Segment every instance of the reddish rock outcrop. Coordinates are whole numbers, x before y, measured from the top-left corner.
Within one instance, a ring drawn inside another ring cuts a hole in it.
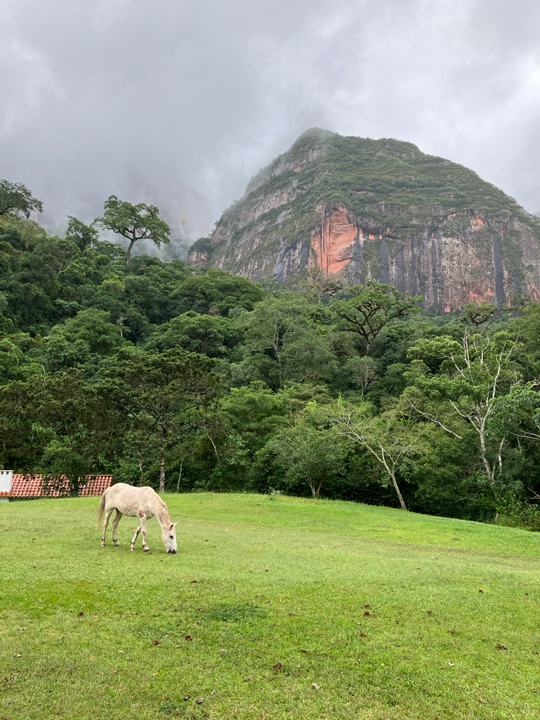
[[[206,267],[208,263],[208,252],[204,251],[190,251],[188,255],[188,263],[196,267]]]
[[[454,212],[441,219],[437,227],[422,229],[403,238],[396,238],[389,227],[374,227],[372,221],[365,218],[358,218],[340,204],[320,210],[320,220],[311,235],[311,248],[310,265],[319,266],[326,275],[346,278],[352,285],[370,279],[377,279],[392,285],[403,291],[424,295],[426,306],[439,305],[446,311],[452,311],[468,302],[487,302],[509,303],[514,295],[523,292],[537,302],[540,298],[539,246],[536,239],[524,225],[514,222],[511,231],[519,236],[524,266],[525,282],[524,287],[504,265],[502,244],[506,227],[490,227],[485,218],[478,214]]]

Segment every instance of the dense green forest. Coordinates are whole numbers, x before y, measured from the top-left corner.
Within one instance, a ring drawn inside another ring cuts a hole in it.
[[[421,512],[540,528],[536,502],[540,492],[540,305],[525,302],[501,311],[490,305],[469,306],[454,315],[420,308],[421,300],[374,282],[350,289],[308,273],[293,289],[273,284],[259,285],[216,269],[202,270],[144,255],[129,257],[121,245],[99,239],[98,230],[71,217],[66,237],[52,237],[28,217],[33,209],[19,198],[15,208],[0,209],[0,466],[25,473],[64,474],[75,480],[89,473],[112,472],[116,481],[148,484],[171,491],[257,491],[319,496],[401,507]],[[166,226],[149,211],[145,228],[154,223],[166,243]],[[118,211],[119,201],[108,199],[110,214]],[[106,213],[100,224],[117,232]]]

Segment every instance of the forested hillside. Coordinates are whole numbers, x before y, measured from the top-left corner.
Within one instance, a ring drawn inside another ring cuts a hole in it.
[[[271,491],[338,498],[402,507],[428,513],[484,520],[523,524],[539,529],[535,504],[540,485],[540,305],[524,303],[499,314],[492,305],[470,305],[453,315],[420,310],[420,300],[374,282],[348,289],[312,274],[294,293],[277,284],[260,285],[217,269],[202,270],[141,255],[129,260],[119,245],[99,240],[96,230],[72,218],[66,238],[50,237],[34,222],[5,213],[0,219],[0,376],[1,466],[25,473],[66,474],[73,478],[89,473],[113,472],[116,481],[148,484],[174,491]]]

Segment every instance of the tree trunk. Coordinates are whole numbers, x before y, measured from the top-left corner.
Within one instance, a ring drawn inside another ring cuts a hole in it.
[[[326,473],[324,472],[320,480],[319,484],[314,493],[314,497],[318,499],[319,495],[325,476]]]
[[[402,509],[406,511],[408,509],[407,508],[401,493],[395,477],[395,475],[392,471],[391,475],[391,479],[397,494]]]
[[[160,468],[159,491],[160,493],[164,492],[165,488],[165,442],[162,440],[160,443]]]
[[[178,494],[182,474],[183,466],[183,461],[184,457],[182,455],[181,461],[178,479],[176,491]]]
[[[130,243],[127,252],[126,264],[129,265],[131,257],[131,253],[133,246],[135,242],[135,239],[134,239],[130,241]]]
[[[489,482],[493,496],[497,501],[499,497],[499,493],[497,491],[495,476],[495,472],[497,469],[495,462],[491,463],[488,459],[486,445],[485,424],[485,420],[480,423],[478,432],[480,436],[480,454],[486,473],[489,478]],[[498,457],[500,470],[502,470],[502,449],[504,442],[504,437],[499,447]]]
[[[140,456],[139,460],[140,476],[140,486],[141,488],[144,484],[144,458]]]

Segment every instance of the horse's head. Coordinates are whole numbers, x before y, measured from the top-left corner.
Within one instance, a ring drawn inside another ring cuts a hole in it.
[[[162,540],[168,553],[176,554],[177,550],[176,529],[176,522],[167,528],[162,528]]]

